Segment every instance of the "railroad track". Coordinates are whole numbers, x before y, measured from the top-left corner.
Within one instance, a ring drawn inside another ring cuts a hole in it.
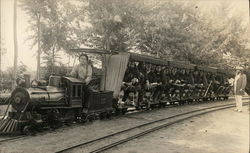
[[[29,137],[25,135],[21,135],[19,136],[14,136],[1,139],[3,138],[0,139],[0,144],[11,141],[17,140],[22,138]]]
[[[230,108],[235,107],[235,104],[224,104],[226,105],[222,105],[210,107],[205,108],[191,111],[190,112],[182,113],[168,117],[143,124],[117,132],[101,137],[85,142],[80,143],[76,145],[65,148],[56,152],[56,153],[73,152],[80,152],[99,153],[108,150],[117,146],[124,143],[140,137],[150,133],[169,126],[193,117],[216,111]]]
[[[33,136],[19,135],[15,136],[13,135],[9,136],[6,134],[2,135],[0,135],[0,145],[7,142],[18,140],[24,138],[29,138]],[[141,113],[146,112],[144,111],[141,110],[141,111],[130,113],[125,115],[128,116],[135,115]],[[166,106],[166,108],[178,107],[178,105],[168,105],[170,106]],[[40,133],[42,135],[47,134],[45,133],[49,133],[49,131]],[[194,103],[191,105],[195,105],[200,103]],[[68,127],[64,127],[64,129],[70,128]],[[157,110],[158,109],[154,109],[153,111]],[[214,104],[216,102],[215,100]],[[217,102],[219,102],[218,100]]]
[[[80,144],[76,146],[72,146],[72,149],[75,148],[82,146],[84,146],[88,144],[93,143],[97,141],[103,140],[115,135],[124,133],[132,130],[138,128],[152,124],[158,122],[165,120],[168,120],[172,118],[188,114],[189,113],[201,111],[208,109],[220,107],[225,106],[232,105],[231,107],[235,106],[232,104],[227,104],[225,105],[215,106],[198,110],[181,114],[180,114],[166,118],[158,120],[151,122],[146,123],[135,127],[131,128],[118,132],[117,132],[113,134],[90,141]],[[8,136],[8,137],[4,135],[5,136],[0,135],[0,146],[3,142],[4,143],[17,140],[24,138],[33,137],[31,136],[22,135],[14,136]],[[143,111],[139,111],[137,112],[126,114],[126,116],[134,115],[137,114],[145,112]],[[197,105],[207,103],[205,102],[196,102],[192,104],[190,105]],[[178,105],[168,105],[170,106],[166,106],[166,108],[178,107]],[[71,150],[71,148],[66,148],[65,150],[57,151],[60,152],[64,152],[68,150]],[[220,100],[216,100],[218,101],[214,101],[213,103],[220,102]],[[47,133],[46,131],[45,133],[41,133],[42,135]],[[66,128],[68,127],[63,127]],[[155,110],[157,110],[156,108]]]

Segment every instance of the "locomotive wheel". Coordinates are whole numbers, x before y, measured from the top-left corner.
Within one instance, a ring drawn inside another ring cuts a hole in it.
[[[24,134],[28,136],[35,135],[35,129],[34,131],[31,125],[27,125],[25,126],[24,126],[22,131],[23,133]]]
[[[87,119],[88,122],[93,122],[94,118],[93,116],[88,116]]]
[[[107,119],[111,119],[112,115],[111,111],[110,113],[109,111],[106,115]]]
[[[100,113],[99,116],[100,120],[106,119],[105,118],[107,115],[104,113]]]
[[[127,108],[122,109],[122,112],[121,112],[123,116],[127,111]]]
[[[140,110],[140,107],[138,106],[134,107],[137,109],[135,110]]]
[[[83,123],[87,122],[87,114],[83,114],[82,113],[80,122]]]
[[[65,120],[65,124],[69,126],[69,125],[73,124],[74,120],[76,120],[75,114],[73,110],[69,110],[65,112],[63,113],[65,113],[64,116]]]
[[[61,117],[61,115],[58,109],[51,109],[50,111],[49,109],[48,116],[48,123],[52,129],[56,129],[62,126],[62,123],[60,119]]]
[[[121,114],[120,108],[119,110],[118,107],[115,111],[115,116],[117,116]]]

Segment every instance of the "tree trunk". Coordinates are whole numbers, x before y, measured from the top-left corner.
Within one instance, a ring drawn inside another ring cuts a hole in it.
[[[1,66],[2,60],[2,55],[1,46],[2,48],[1,39],[1,0],[0,1],[0,92],[2,89],[2,64]]]
[[[41,28],[40,24],[41,26],[40,21],[40,14],[38,14],[37,21],[38,35],[38,43],[37,58],[37,70],[36,79],[39,80],[40,78],[40,57],[41,53],[40,40],[40,34]]]
[[[14,26],[13,24],[14,36],[14,67],[13,78],[12,89],[14,89],[16,85],[17,73],[17,67],[18,53],[18,49],[17,34],[17,22],[16,24],[17,20],[17,0],[14,0],[14,12],[13,16],[14,14],[13,19],[14,21],[13,22]]]
[[[54,62],[55,62],[55,47],[52,49],[52,65],[51,65],[51,73],[53,74],[54,73]],[[55,45],[54,45],[55,46]]]

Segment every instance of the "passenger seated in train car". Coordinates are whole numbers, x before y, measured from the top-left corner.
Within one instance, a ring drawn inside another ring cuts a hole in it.
[[[172,72],[172,75],[174,79],[172,80],[170,80],[170,84],[171,86],[170,90],[171,98],[170,97],[171,101],[173,101],[181,99],[180,98],[180,88],[181,84],[180,84],[181,82],[179,78],[179,69],[175,68],[173,68],[171,72]]]
[[[91,90],[89,86],[88,85],[92,78],[92,65],[90,61],[89,60],[88,56],[85,54],[81,54],[79,57],[79,64],[73,67],[71,74],[71,76],[82,80],[83,81],[85,85],[83,87],[83,92],[84,90],[83,94],[84,100],[87,101]]]
[[[205,74],[204,78],[205,76],[206,80],[204,87],[205,87],[205,91],[204,96],[207,97],[211,97],[212,91],[212,84],[211,73],[209,72],[204,71],[204,76]]]
[[[138,67],[139,72],[143,74],[144,76],[146,74],[147,70],[147,64],[144,62],[139,62]]]
[[[227,79],[226,80],[226,75],[224,74],[220,74],[219,76],[220,86],[217,93],[219,95],[223,95],[224,94],[224,90],[228,87],[229,83]]]
[[[144,80],[142,88],[144,90],[149,90],[150,85],[148,84],[150,84],[149,81],[149,76],[151,73],[151,64],[147,63],[145,63],[145,69],[143,73],[144,77]]]
[[[192,86],[194,84],[193,71],[194,70],[190,70],[188,68],[185,72],[185,76],[184,74],[185,80],[189,86]]]
[[[139,81],[141,88],[141,89],[138,96],[138,102],[141,102],[142,100],[144,91],[146,86],[147,74],[147,63],[143,62],[139,62],[138,67],[139,72],[141,77],[140,77]]]
[[[200,89],[201,77],[200,79],[199,71],[197,70],[195,70],[193,74],[194,78],[194,85],[193,96],[197,98],[199,97],[200,93]]]
[[[135,76],[139,76],[139,71],[135,62],[131,62],[131,60],[128,64],[128,66],[125,72],[124,78],[123,81],[126,82],[131,82],[131,81]]]
[[[207,71],[206,73],[203,69],[201,72],[202,79],[201,90],[202,90],[201,93],[201,97],[204,97],[205,99],[206,95],[206,91],[208,88],[209,82],[208,84],[207,75]]]
[[[163,66],[162,69],[162,88],[163,92],[161,93],[162,97],[161,95],[160,99],[165,100],[169,100],[170,96],[169,94],[170,86],[169,82],[170,80],[170,75],[169,77],[170,73],[170,67],[166,66]]]
[[[185,69],[181,69],[180,72],[180,82],[181,86],[180,91],[180,95],[182,99],[186,99],[188,95],[189,89],[188,83],[189,85],[188,78],[186,76],[186,71],[189,71]]]
[[[195,80],[195,84],[198,84],[196,85],[201,84],[203,83],[203,75],[201,70],[196,70],[194,74]]]
[[[152,83],[154,83],[155,73],[156,66],[153,64],[149,64],[148,66],[146,75],[147,77],[146,82],[148,83],[146,85],[148,89],[152,88],[154,84]]]
[[[210,87],[211,89],[211,95],[212,99],[214,99],[216,95],[216,91],[218,88],[218,86],[219,82],[215,80],[215,76],[216,74],[215,73],[211,73],[210,78],[211,78],[211,82],[212,82]]]
[[[143,62],[139,62],[138,66],[139,74],[140,72],[140,77],[139,81],[143,90],[146,88],[146,84],[149,84],[149,80],[148,75],[151,71],[151,64]]]
[[[230,85],[229,80],[229,76],[225,75],[224,76],[223,78],[224,82],[223,87],[224,87],[222,91],[221,90],[221,94],[226,96],[227,95],[229,94],[231,86]]]
[[[177,92],[178,94],[179,99],[184,99],[183,95],[184,96],[185,95],[184,92],[186,91],[184,91],[186,83],[187,83],[185,79],[185,69],[177,69],[177,76],[178,80],[175,82],[177,83],[175,83],[178,88]]]
[[[169,94],[171,100],[174,94],[175,88],[175,86],[174,85],[176,77],[175,75],[176,73],[176,68],[172,68],[174,67],[170,68],[169,74],[170,78],[169,82],[168,82],[170,89],[169,90]]]
[[[194,83],[193,70],[191,70],[187,69],[185,73],[185,79],[187,83],[186,87],[188,90],[188,97],[190,100],[194,89]]]
[[[169,67],[166,73],[167,73],[167,75],[169,79],[170,80],[174,80],[175,79],[174,76],[175,71],[174,73],[175,69],[176,68],[170,67]]]
[[[213,86],[214,84],[213,88],[214,86],[214,91],[215,95],[218,95],[220,91],[221,87],[221,81],[220,83],[221,79],[218,73],[214,75],[214,79]]]
[[[164,68],[161,66],[160,65],[156,66],[156,68],[154,74],[153,82],[156,83],[157,83],[153,94],[153,100],[155,101],[159,101],[160,97],[162,94],[164,90],[164,83],[163,85],[164,79],[163,80],[164,72]]]
[[[171,71],[170,67],[165,67],[164,70],[164,82],[167,83],[168,83],[171,78],[170,75],[171,75]]]
[[[189,69],[183,69],[182,72],[183,77],[181,78],[183,78],[181,83],[184,84],[183,92],[185,92],[184,94],[185,98],[189,98],[191,95],[193,80],[192,74],[191,73]]]
[[[140,99],[143,105],[146,104],[146,108],[147,107],[149,108],[152,101],[152,94],[154,90],[154,86],[153,82],[155,66],[150,63],[144,63],[145,65],[144,64],[146,71],[144,69],[143,76],[144,74],[144,79],[141,88],[142,86],[141,90],[142,89],[140,93],[141,93],[141,97],[140,98],[142,99]]]
[[[139,71],[137,67],[137,63],[133,61],[131,62],[129,62],[128,67],[125,73],[124,80],[124,84],[122,90],[124,91],[124,95],[122,99],[122,101],[129,103],[128,102],[134,103],[130,105],[138,105],[138,100],[139,92],[141,89],[141,87],[140,82],[143,76],[142,75]]]
[[[202,71],[202,81],[205,88],[207,87],[209,83],[208,84],[207,76],[207,72],[206,71]]]
[[[179,76],[180,80],[183,84],[184,81],[186,84],[185,75],[185,69],[180,69],[179,72]]]
[[[206,87],[208,86],[206,75],[206,73],[202,70],[199,71],[201,80],[200,87],[200,96],[203,97],[204,97],[206,91]]]
[[[169,74],[169,69],[170,71],[169,67],[165,66],[163,66],[162,69],[162,90],[163,90],[161,94],[160,99],[164,101],[169,99],[169,91],[170,87],[169,82],[170,79]]]
[[[210,83],[208,77],[208,72],[204,71],[203,72],[203,84],[204,86],[203,97],[207,97],[210,87]]]

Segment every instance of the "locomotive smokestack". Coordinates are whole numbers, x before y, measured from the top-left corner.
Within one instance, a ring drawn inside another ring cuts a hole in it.
[[[25,82],[25,87],[28,88],[30,87],[30,75],[29,74],[25,74],[24,76]]]

